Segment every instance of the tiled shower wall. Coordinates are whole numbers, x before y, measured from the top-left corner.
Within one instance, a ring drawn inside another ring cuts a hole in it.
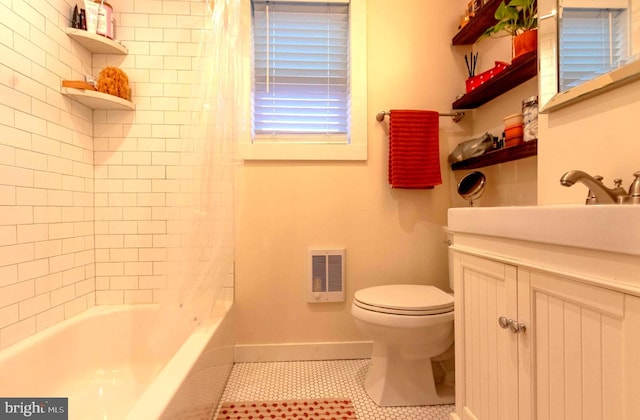
[[[130,49],[128,56],[91,54],[64,33],[74,5],[83,2],[72,0],[0,0],[0,349],[97,304],[157,302],[157,293],[163,286],[168,243],[172,228],[167,211],[178,198],[177,168],[179,144],[193,73],[193,65],[205,8],[204,1],[110,0],[116,20],[116,37]],[[61,79],[80,79],[83,73],[97,74],[106,65],[120,67],[128,74],[137,111],[93,111],[59,94]],[[230,192],[222,198],[228,206],[233,205]]]

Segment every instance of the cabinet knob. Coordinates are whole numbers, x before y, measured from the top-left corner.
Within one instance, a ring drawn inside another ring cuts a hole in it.
[[[521,324],[514,320],[510,320],[510,324],[509,326],[512,332],[515,333],[522,333],[526,332],[526,327],[524,323],[521,323]]]
[[[509,328],[513,320],[509,319],[508,318],[504,316],[500,316],[498,319],[498,323],[499,325],[502,329],[506,329]]]
[[[500,316],[498,319],[499,326],[503,329],[510,329],[514,333],[522,333],[526,332],[526,325],[522,323],[522,324],[518,323],[516,320],[510,319],[504,316]]]

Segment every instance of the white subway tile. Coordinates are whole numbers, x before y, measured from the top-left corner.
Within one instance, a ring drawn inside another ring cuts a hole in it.
[[[52,206],[69,206],[73,205],[73,191],[51,190],[47,190],[47,196],[48,204]]]
[[[36,134],[42,135],[46,135],[47,129],[46,120],[38,117],[30,113],[29,114],[19,111],[15,112],[15,128]]]
[[[62,221],[61,212],[61,208],[48,206],[46,207],[33,207],[33,216],[30,223],[53,223]]]
[[[158,14],[162,13],[163,9],[163,4],[164,0],[139,0],[135,2],[135,12],[139,13]]]
[[[63,283],[66,287],[66,285],[75,284],[82,281],[86,280],[85,270],[84,267],[76,267],[63,271],[62,276],[63,274]]]
[[[160,248],[143,248],[138,250],[139,261],[165,261],[167,257],[167,253],[166,249]]]
[[[150,262],[124,262],[124,272],[126,276],[131,276],[150,275],[154,274],[153,271],[153,264]]]
[[[162,193],[137,193],[137,201],[139,206],[166,206],[166,194]]]
[[[58,156],[60,155],[60,142],[49,138],[44,136],[34,135],[33,134],[32,139],[33,150],[37,151],[44,154]]]
[[[57,239],[68,238],[74,236],[73,227],[73,223],[52,223],[48,225],[49,229],[49,239]]]
[[[139,138],[138,141],[138,151],[166,151],[166,139],[150,138]]]
[[[139,285],[140,289],[158,289],[166,287],[166,277],[161,275],[153,275],[149,276],[139,276]]]
[[[153,303],[153,292],[150,290],[124,290],[124,304],[146,304]]]
[[[38,206],[43,206],[48,204],[47,190],[45,189],[18,187],[17,186],[16,192],[17,204],[23,206],[27,206],[31,205]]]
[[[163,28],[134,28],[135,41],[159,41],[163,40]]]
[[[44,276],[35,279],[35,291],[36,295],[46,293],[59,288],[63,286],[62,279],[62,273],[56,273]]]
[[[2,307],[18,303],[21,301],[31,298],[35,295],[34,284],[34,280],[29,280],[2,287],[0,287],[0,307]]]
[[[19,303],[19,310],[20,318],[23,319],[33,316],[46,310],[50,308],[50,298],[49,294],[42,294],[29,299],[24,300]]]
[[[60,322],[64,320],[64,307],[61,305],[49,309],[37,314],[36,317],[36,321],[37,331],[41,331]]]
[[[146,221],[151,219],[151,207],[125,207],[123,216],[124,220],[129,220]],[[139,233],[145,233],[144,231]]]
[[[95,216],[96,220],[123,220],[123,211],[122,207],[95,207]]]
[[[17,225],[28,224],[33,223],[34,219],[33,212],[33,208],[29,206],[0,206],[0,225]]]
[[[128,180],[124,180],[123,185],[123,192],[130,193],[150,193],[152,187],[151,180],[147,179],[130,179]]]
[[[42,66],[46,66],[46,52],[39,46],[33,43],[29,40],[19,35],[15,35],[13,39],[13,47],[14,51],[18,52],[24,56],[31,60],[32,64],[36,64]]]
[[[119,166],[113,165],[115,166],[109,166],[108,174],[110,179],[131,179],[136,178],[137,174],[137,166],[131,165],[117,165]]]
[[[62,240],[63,249],[62,250],[63,254],[67,254],[76,252],[85,251],[85,241],[83,237],[79,236],[74,237],[65,239]]]
[[[134,248],[124,248],[120,249],[109,249],[109,260],[113,262],[126,262],[137,261],[139,260],[138,255],[138,249]]]
[[[25,225],[17,225],[17,235],[18,243],[48,241],[48,224],[27,224]]]
[[[74,285],[68,285],[50,292],[51,306],[56,306],[72,301],[75,297],[75,289]]]
[[[51,172],[65,174],[69,175],[73,175],[73,168],[72,161],[63,157],[54,156],[48,155],[47,158],[47,169]]]
[[[45,258],[54,256],[59,255],[62,251],[62,240],[50,240],[48,241],[36,242],[34,245],[35,249],[34,256],[36,258]]]
[[[61,272],[70,269],[74,267],[74,254],[64,254],[62,255],[54,256],[49,258],[49,269],[51,273]]]
[[[120,245],[126,248],[149,248],[153,246],[153,235],[124,235],[124,245]]]
[[[144,13],[121,13],[119,21],[120,26],[138,28],[144,28],[149,27],[149,15]]]
[[[31,317],[10,325],[4,328],[0,329],[0,349],[5,348],[31,335],[35,334],[36,330],[36,324],[35,317]]]
[[[152,125],[152,129],[151,136],[154,138],[180,138],[180,127],[177,125],[170,125],[164,124],[166,125]],[[179,163],[179,160],[172,163],[174,164]]]
[[[149,15],[149,27],[154,28],[176,28],[178,21],[176,15],[165,14],[163,15]]]
[[[0,247],[7,245],[15,245],[17,242],[17,226],[12,225],[10,226],[0,226]]]
[[[96,249],[111,248],[121,248],[125,247],[125,236],[120,234],[117,235],[102,234],[98,235],[95,235],[95,245]],[[136,235],[132,235],[135,237]]]
[[[0,43],[0,64],[6,65],[15,70],[15,77],[22,81],[26,76],[31,76],[31,60],[27,57],[18,53],[14,50]],[[16,87],[15,82],[13,87]]]
[[[78,296],[80,294],[78,290],[76,290],[76,294],[77,298],[65,303],[63,306],[64,308],[65,319],[68,319],[82,312],[95,304],[94,298],[90,299],[93,301],[90,304],[88,296],[92,294],[91,293]]]
[[[95,292],[96,305],[105,305],[124,304],[124,295],[123,291],[119,290],[109,291],[111,290],[107,290],[101,291],[99,290]]]
[[[86,221],[84,222],[74,222],[73,224],[74,232],[76,236],[87,236],[94,235],[94,223],[91,221]]]
[[[0,329],[6,326],[14,323],[20,320],[19,319],[18,304],[14,304],[6,307],[0,308]]]
[[[87,294],[95,291],[95,284],[93,280],[94,279],[82,279],[84,280],[77,281],[75,284],[76,292],[76,296],[86,295]]]
[[[109,234],[137,234],[138,230],[137,221],[109,221]]]
[[[179,42],[177,43],[186,42],[191,42],[191,30],[182,28],[176,29],[172,29],[168,28],[163,30],[163,38],[162,38],[164,42]]]
[[[31,133],[11,127],[4,125],[0,125],[0,144],[17,147],[25,149],[31,149]],[[2,85],[0,85],[0,96],[2,93]]]

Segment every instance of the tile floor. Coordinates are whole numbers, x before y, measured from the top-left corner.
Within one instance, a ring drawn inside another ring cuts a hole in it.
[[[353,402],[359,420],[449,420],[448,414],[455,410],[453,405],[381,408],[371,401],[364,390],[363,385],[369,361],[368,359],[352,360],[286,362],[238,363],[233,366],[228,382],[222,396],[222,402],[259,400],[307,399],[329,397],[350,398]]]

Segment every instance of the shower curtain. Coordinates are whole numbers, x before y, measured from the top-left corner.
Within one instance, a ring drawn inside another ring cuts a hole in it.
[[[234,151],[238,137],[243,135],[246,108],[250,97],[249,60],[247,30],[249,16],[241,10],[243,0],[208,0],[206,16],[195,67],[188,118],[183,127],[179,168],[180,193],[173,198],[173,215],[167,226],[172,242],[167,254],[167,285],[159,302],[180,308],[184,314],[197,323],[207,318],[220,295],[224,283],[233,281],[233,223]]]

